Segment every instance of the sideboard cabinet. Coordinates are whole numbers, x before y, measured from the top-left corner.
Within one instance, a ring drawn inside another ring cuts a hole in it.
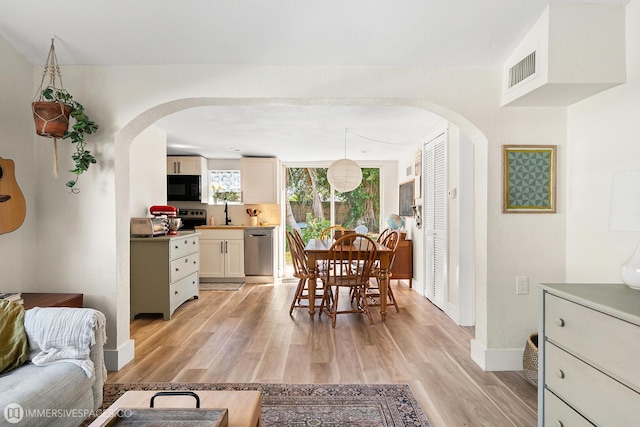
[[[148,238],[131,238],[130,255],[131,318],[140,313],[162,313],[165,320],[169,320],[176,309],[188,299],[199,297],[199,234],[191,233],[186,235],[176,236],[164,236]]]
[[[412,288],[413,266],[413,256],[412,241],[403,237],[399,242],[396,251],[396,255],[391,270],[391,280],[408,280],[410,289]]]
[[[542,286],[542,340],[539,340],[539,367],[538,414],[539,426],[637,426],[640,419],[640,372],[638,361],[640,350],[640,292],[621,284],[546,284]]]

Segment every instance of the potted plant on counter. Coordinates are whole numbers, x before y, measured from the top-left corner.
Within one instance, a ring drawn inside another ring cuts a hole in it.
[[[85,136],[96,132],[99,126],[87,116],[83,105],[76,101],[73,97],[62,85],[61,74],[55,54],[53,38],[42,81],[32,105],[33,114],[37,135],[54,139],[54,176],[57,176],[57,138],[68,139],[75,145],[75,150],[71,156],[75,163],[74,169],[68,170],[76,176],[65,184],[75,193],[78,190],[73,188],[81,174],[88,170],[89,166],[97,162],[95,158],[86,147]],[[43,88],[44,79],[48,72],[50,76],[49,84]],[[69,130],[69,116],[75,120],[71,130]],[[56,86],[56,74],[60,82],[60,87]]]

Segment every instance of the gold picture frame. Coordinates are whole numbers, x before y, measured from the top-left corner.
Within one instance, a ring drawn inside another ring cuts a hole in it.
[[[503,145],[502,167],[503,177],[503,213],[556,213],[556,145]]]

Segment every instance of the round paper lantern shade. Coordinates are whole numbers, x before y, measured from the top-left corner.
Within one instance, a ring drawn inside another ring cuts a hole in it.
[[[362,180],[362,171],[358,164],[351,160],[345,158],[332,163],[327,172],[327,178],[330,184],[339,192],[348,192],[357,188],[360,184]]]

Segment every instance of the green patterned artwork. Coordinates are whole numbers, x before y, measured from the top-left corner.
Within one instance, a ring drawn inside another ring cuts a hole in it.
[[[555,154],[556,146],[530,146],[504,145],[503,150],[503,213],[556,213],[555,202],[556,198],[555,191],[555,181],[556,163]]]

